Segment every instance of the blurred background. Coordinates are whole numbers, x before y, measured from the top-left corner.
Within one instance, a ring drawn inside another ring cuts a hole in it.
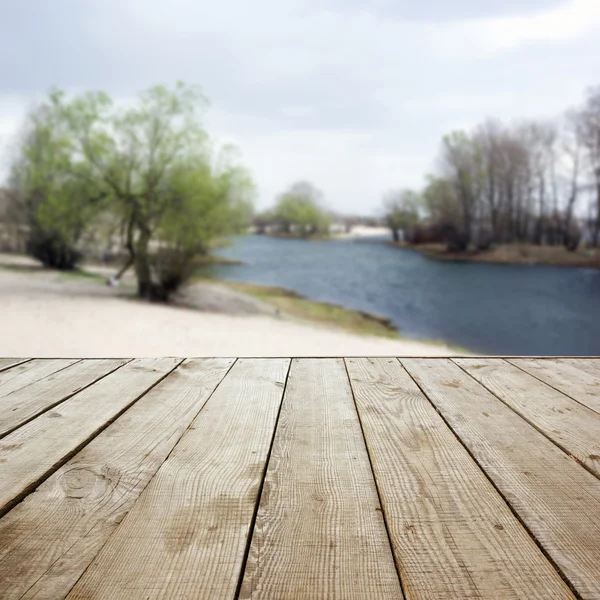
[[[450,355],[466,353],[509,355],[600,355],[600,4],[595,0],[464,1],[308,0],[226,0],[212,5],[184,0],[32,0],[27,3],[3,3],[0,30],[4,44],[0,62],[0,356],[195,356]]]

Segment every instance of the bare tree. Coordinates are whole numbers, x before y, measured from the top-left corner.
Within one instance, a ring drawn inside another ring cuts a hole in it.
[[[418,194],[412,190],[405,189],[401,190],[393,190],[386,193],[383,199],[385,221],[392,233],[394,242],[400,242],[400,232],[402,231],[404,237],[408,238],[412,233],[419,220],[419,208],[420,200]]]
[[[467,248],[473,236],[478,203],[483,189],[482,170],[482,158],[477,144],[464,132],[456,131],[444,137],[442,148],[442,159],[446,172],[453,183],[460,210],[459,218],[460,230],[455,237],[454,244],[457,250],[463,250]]]
[[[564,210],[563,233],[563,243],[567,249],[573,250],[577,247],[580,237],[578,228],[573,227],[573,216],[581,185],[580,179],[582,158],[583,134],[579,115],[573,111],[569,111],[565,116],[562,139],[562,167],[566,181],[566,205]]]
[[[595,202],[595,219],[593,233],[593,242],[594,246],[598,246],[600,239],[600,86],[589,90],[585,104],[580,114],[581,130],[581,134],[586,155],[588,171],[594,188]]]

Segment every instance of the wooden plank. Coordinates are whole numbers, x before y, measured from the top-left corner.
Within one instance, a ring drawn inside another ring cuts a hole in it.
[[[600,386],[600,358],[593,359],[587,358],[561,358],[555,360],[559,364],[567,364],[585,372],[594,377]]]
[[[384,509],[399,571],[407,600],[461,599],[468,598],[541,600],[574,598],[569,589],[468,453],[399,363],[392,359],[346,359],[347,365]]]
[[[78,392],[120,367],[128,361],[123,359],[101,360],[92,359],[76,363],[51,375],[19,389],[4,397],[0,403],[0,438],[6,435],[43,412],[54,407]]]
[[[39,483],[60,466],[93,437],[175,367],[181,359],[164,358],[160,359],[142,359],[131,362],[68,400],[59,406],[41,415],[0,440],[0,515],[4,513],[25,495],[34,489]]]
[[[540,431],[600,477],[600,415],[502,359],[491,359],[467,358],[453,360],[457,364]]]
[[[508,361],[591,409],[600,413],[600,377],[569,364],[551,359],[537,359],[519,358]]]
[[[339,359],[295,359],[292,364],[281,415],[267,472],[241,591],[240,598],[291,600],[314,599],[380,599],[402,598],[402,593],[382,515],[375,484],[343,361]]]
[[[69,599],[121,599],[128,600],[162,598],[226,600],[234,597],[239,579],[251,524],[281,401],[289,359],[241,359],[236,363],[125,518],[68,596]]]
[[[0,372],[10,369],[12,367],[20,365],[26,363],[32,359],[22,358],[20,359],[0,358]]]
[[[233,359],[198,359],[185,362],[131,407],[125,413],[47,480],[33,493],[0,520],[0,587],[3,599],[34,598],[38,600],[64,598],[68,593],[143,490],[233,363]]]
[[[554,562],[562,571],[583,599],[600,599],[600,504],[600,481],[458,367],[448,359],[420,360],[402,359],[403,364],[437,408]]]
[[[0,399],[1,399],[17,390],[22,389],[38,381],[72,365],[78,362],[81,359],[37,359],[14,367],[8,370],[0,372]]]

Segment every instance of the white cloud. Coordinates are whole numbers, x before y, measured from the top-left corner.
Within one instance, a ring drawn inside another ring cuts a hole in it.
[[[15,154],[18,133],[24,118],[29,103],[26,97],[11,95],[0,95],[0,186],[10,170],[10,164]]]
[[[571,0],[561,6],[526,16],[519,16],[472,19],[444,24],[427,26],[427,42],[440,57],[450,60],[465,58],[477,60],[508,51],[514,50],[524,45],[543,42],[558,42],[571,40],[592,33],[600,28],[600,2],[596,0]]]
[[[334,209],[347,212],[366,213],[375,211],[380,203],[382,191],[400,185],[418,187],[422,182],[422,175],[429,168],[432,158],[427,151],[419,153],[409,140],[399,147],[394,145],[382,145],[382,140],[368,130],[338,130],[316,129],[293,130],[275,128],[275,121],[247,119],[239,115],[232,118],[228,115],[215,111],[209,115],[208,125],[220,141],[235,143],[242,151],[244,162],[251,170],[260,190],[260,206],[265,207],[271,204],[276,196],[296,180],[308,179],[324,191],[327,203]]]
[[[299,105],[297,106],[286,106],[281,109],[281,114],[285,116],[292,117],[304,117],[314,115],[315,111],[314,107],[309,105]]]
[[[456,0],[449,9],[447,0],[431,0],[419,12],[421,19],[407,17],[414,3],[382,0],[223,0],[209,5],[195,0],[170,0],[167,12],[163,0],[62,0],[57,9],[46,8],[44,31],[34,28],[25,7],[7,29],[13,53],[32,68],[18,71],[0,55],[1,86],[0,91],[0,176],[2,172],[2,150],[18,127],[25,106],[52,83],[71,90],[104,89],[116,98],[130,98],[140,89],[157,82],[171,83],[175,78],[200,84],[214,104],[206,119],[209,132],[221,140],[236,142],[257,179],[263,206],[294,180],[308,178],[321,187],[334,208],[369,211],[375,207],[386,187],[419,186],[424,175],[434,164],[440,136],[456,126],[470,127],[488,116],[509,120],[519,117],[552,116],[578,101],[599,70],[600,0],[569,0],[552,9],[513,12],[518,0],[488,0],[477,8],[479,14],[512,14],[517,16],[462,18],[473,11],[471,0]],[[521,4],[541,6],[547,0],[521,0]],[[436,20],[440,6],[447,17]],[[29,90],[20,97],[14,90]]]

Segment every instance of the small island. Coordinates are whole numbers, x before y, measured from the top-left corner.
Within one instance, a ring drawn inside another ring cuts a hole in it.
[[[311,183],[306,181],[298,181],[277,197],[275,205],[272,209],[261,212],[254,217],[252,231],[257,234],[268,235],[275,237],[305,239],[326,239],[330,237],[331,221],[331,216],[323,204],[323,193]]]

